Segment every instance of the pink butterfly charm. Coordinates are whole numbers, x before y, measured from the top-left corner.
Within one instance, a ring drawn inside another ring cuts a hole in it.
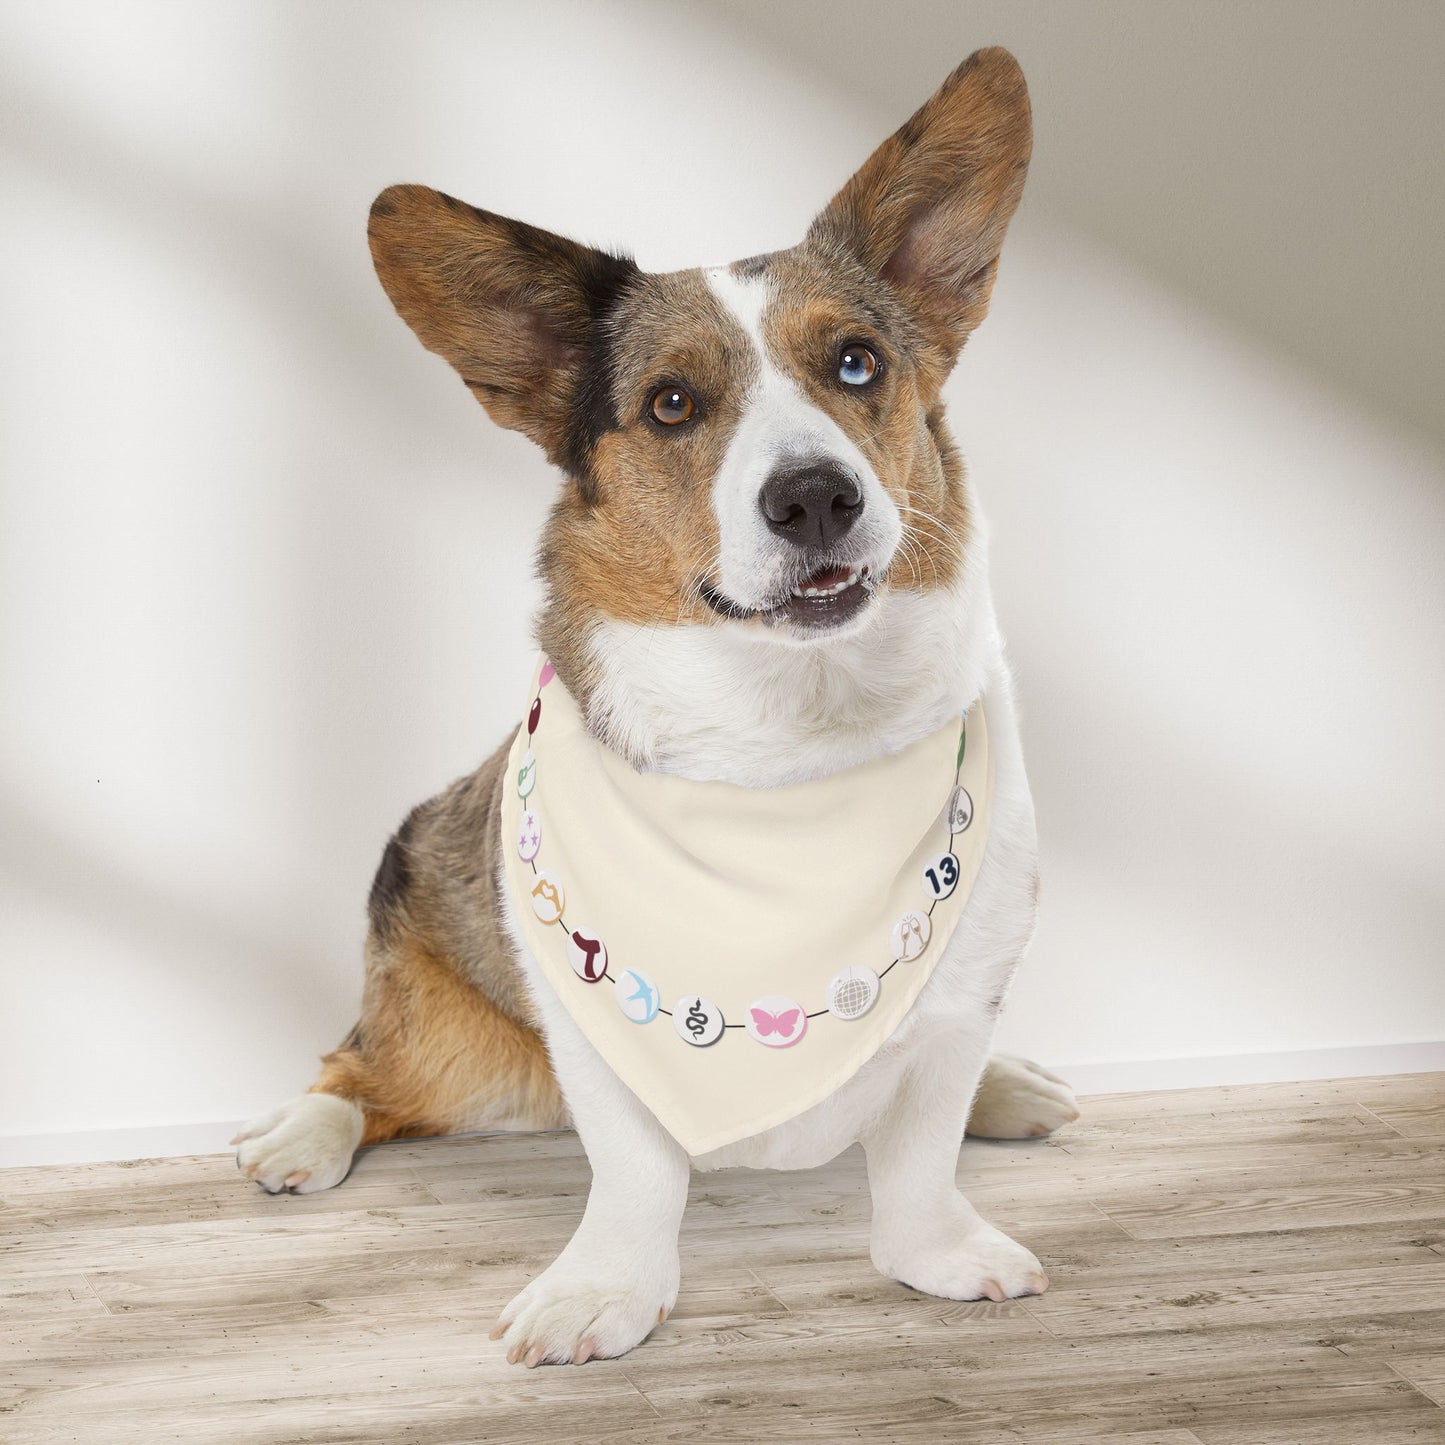
[[[753,1001],[749,1007],[745,1027],[750,1037],[770,1048],[784,1048],[796,1043],[806,1033],[808,1020],[804,1011],[793,999],[780,996],[767,996]]]
[[[753,1008],[750,1012],[757,1031],[765,1037],[776,1032],[786,1037],[792,1034],[802,1011],[798,1009],[789,1010],[781,1015],[775,1015],[761,1009]]]

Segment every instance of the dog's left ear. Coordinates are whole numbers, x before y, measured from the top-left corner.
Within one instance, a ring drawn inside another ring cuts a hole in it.
[[[870,157],[811,226],[807,240],[828,247],[841,247],[896,289],[922,323],[928,340],[945,353],[949,365],[986,311],[1004,235],[1021,195],[1031,149],[1031,117],[1026,85],[1019,64],[1006,49],[992,48],[975,52],[953,72],[934,95]]]

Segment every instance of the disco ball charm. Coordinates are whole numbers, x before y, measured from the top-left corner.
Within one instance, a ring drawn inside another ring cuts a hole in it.
[[[830,1013],[841,1019],[849,1021],[860,1018],[869,1012],[876,1002],[880,992],[880,979],[874,971],[865,967],[851,967],[843,970],[831,980],[827,993],[827,1006]]]

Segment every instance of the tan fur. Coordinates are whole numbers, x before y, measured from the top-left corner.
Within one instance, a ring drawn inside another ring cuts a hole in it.
[[[647,277],[620,306],[612,326],[625,343],[614,348],[612,399],[620,426],[600,439],[592,455],[592,490],[564,488],[549,520],[540,564],[552,590],[545,646],[566,649],[552,638],[585,636],[588,620],[600,614],[639,625],[712,621],[697,592],[719,540],[709,490],[756,366],[747,338],[695,271]],[[648,419],[650,397],[668,382],[684,382],[698,409],[692,422],[675,428],[660,427]]]
[[[365,1144],[402,1136],[434,1135],[512,1123],[540,1129],[565,1127],[567,1115],[501,922],[497,889],[499,802],[507,751],[502,747],[479,769],[415,811],[389,846],[373,892],[362,1016],[344,1043],[327,1057],[314,1090],[355,1101],[363,1110]]]
[[[563,1128],[568,1119],[540,1037],[534,1029],[506,1015],[459,973],[453,961],[435,957],[423,940],[409,938],[391,951],[373,977],[363,1021],[351,1040],[324,1058],[322,1075],[313,1090],[353,1100],[365,1111],[364,1145],[404,1136],[444,1134],[514,1120],[533,1128]]]

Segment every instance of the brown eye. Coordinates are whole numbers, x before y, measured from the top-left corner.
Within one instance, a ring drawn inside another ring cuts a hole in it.
[[[839,357],[838,374],[840,380],[851,386],[863,386],[874,380],[880,368],[880,363],[876,354],[868,347],[858,344],[853,344],[844,348]]]
[[[667,426],[674,426],[688,421],[696,410],[693,400],[688,392],[679,387],[669,386],[659,389],[653,396],[651,402],[651,412],[656,421]]]

